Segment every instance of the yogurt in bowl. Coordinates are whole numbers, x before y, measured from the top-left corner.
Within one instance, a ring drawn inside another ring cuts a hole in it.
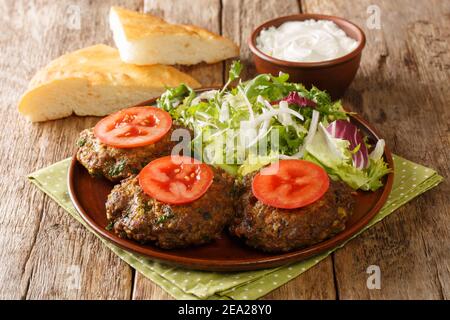
[[[358,42],[354,39],[350,37],[331,20],[318,20],[310,19],[302,21],[289,21],[285,22],[278,27],[273,26],[262,30],[256,40],[256,47],[264,53],[275,58],[282,60],[296,62],[317,62],[331,60],[344,56],[357,48]]]
[[[353,80],[358,70],[365,42],[364,32],[355,24],[341,17],[318,14],[297,14],[276,18],[265,22],[255,28],[248,39],[248,43],[257,73],[269,73],[276,76],[281,72],[289,74],[289,81],[301,83],[307,88],[314,86],[322,90],[329,92],[334,99],[340,98]]]

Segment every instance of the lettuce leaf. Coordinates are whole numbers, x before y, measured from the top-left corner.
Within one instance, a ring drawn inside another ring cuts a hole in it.
[[[391,171],[382,158],[376,159],[370,159],[368,167],[364,169],[358,169],[353,164],[351,152],[349,150],[349,141],[327,136],[327,132],[319,129],[311,144],[306,147],[307,152],[304,159],[314,162],[323,167],[333,180],[342,180],[354,189],[361,189],[367,191],[374,191],[383,186],[382,177]],[[336,150],[340,151],[337,154]]]
[[[276,153],[271,153],[270,155],[266,156],[260,156],[252,154],[250,155],[249,156],[239,168],[237,172],[240,176],[244,176],[248,174],[258,170],[267,165],[271,163],[279,160],[279,155]]]

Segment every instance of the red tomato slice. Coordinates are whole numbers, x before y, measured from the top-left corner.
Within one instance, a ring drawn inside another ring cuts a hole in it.
[[[172,125],[172,120],[170,114],[159,108],[146,106],[144,107],[134,107],[121,110],[106,117],[99,121],[94,128],[94,134],[101,142],[113,147],[120,148],[133,148],[153,144],[162,138],[170,129]]]
[[[288,209],[292,209],[306,206],[320,199],[329,188],[329,179],[325,170],[321,167],[311,162],[303,160],[281,160],[263,169],[253,178],[252,187],[252,192],[256,198],[265,204],[274,207]]]
[[[174,155],[175,156],[168,156],[156,159],[143,168],[139,175],[139,183],[144,192],[148,195],[162,202],[170,204],[183,204],[191,202],[198,199],[204,194],[212,184],[214,175],[212,170],[208,165],[190,157]]]

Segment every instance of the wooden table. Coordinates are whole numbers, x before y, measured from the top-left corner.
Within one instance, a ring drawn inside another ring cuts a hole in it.
[[[172,22],[195,24],[229,37],[241,45],[241,59],[247,64],[246,77],[254,74],[246,42],[251,30],[263,21],[279,16],[303,12],[331,14],[348,18],[362,27],[367,34],[367,43],[358,75],[344,98],[344,103],[361,114],[382,132],[392,150],[409,159],[434,168],[447,179],[441,185],[409,203],[304,274],[266,296],[273,299],[450,299],[450,217],[449,204],[450,97],[449,78],[450,56],[448,41],[450,37],[450,1],[378,1],[372,0],[356,1],[310,0],[306,1],[232,0],[164,0],[96,1],[80,0],[50,1],[0,0],[0,80],[2,134],[0,138],[0,151],[2,167],[0,197],[0,298],[31,299],[171,299],[169,295],[119,259],[55,203],[27,181],[26,174],[72,155],[77,134],[83,129],[92,126],[98,119],[76,117],[36,124],[27,123],[16,111],[17,101],[36,70],[63,53],[97,43],[112,43],[107,18],[109,7],[114,4],[159,15]],[[223,84],[228,63],[182,68],[201,81],[204,86]],[[381,272],[381,289],[368,290],[366,269],[371,265],[379,265]],[[381,28],[373,28],[374,16],[379,8]],[[71,285],[72,277],[80,277],[79,286]],[[82,20],[76,20],[78,11]]]

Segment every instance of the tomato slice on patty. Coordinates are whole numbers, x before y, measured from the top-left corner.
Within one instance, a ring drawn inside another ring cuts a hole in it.
[[[308,161],[302,160],[282,160],[262,169],[253,179],[252,184],[252,192],[256,198],[265,204],[274,207],[286,209],[292,209],[306,206],[320,199],[329,188],[329,179],[325,170],[320,166]]]
[[[169,113],[159,108],[147,106],[142,107],[134,107],[121,110],[106,117],[99,121],[94,128],[94,134],[101,142],[113,147],[120,148],[133,148],[153,144],[162,138],[170,129],[172,125],[172,119]]]
[[[170,204],[183,204],[192,202],[204,195],[213,182],[213,171],[208,165],[190,157],[174,155],[175,156],[168,156],[156,159],[143,168],[138,177],[140,186],[146,194],[162,202]]]

